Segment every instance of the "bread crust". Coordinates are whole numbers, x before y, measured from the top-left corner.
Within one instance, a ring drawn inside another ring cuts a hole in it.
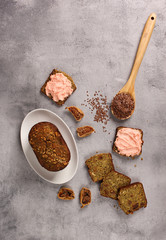
[[[136,156],[140,156],[142,152],[142,146],[144,142],[143,139],[143,131],[142,130],[138,128],[135,128],[127,127],[120,126],[116,128],[116,131],[114,140],[112,148],[114,152],[115,152],[122,156],[134,158]],[[116,147],[115,143],[117,136],[117,134],[120,129],[122,129],[123,128],[128,128],[132,129],[139,130],[141,134],[141,138],[142,142],[141,146],[141,150],[139,154],[140,155],[131,156],[127,156],[124,154],[120,154],[117,147]]]
[[[74,92],[77,88],[72,78],[67,74],[66,73],[56,69],[53,69],[49,76],[44,84],[41,88],[41,92],[57,104],[61,106],[62,105],[66,102],[66,101],[71,95],[65,98],[63,101],[59,100],[58,102],[54,101],[51,95],[47,96],[46,91],[45,89],[48,81],[50,81],[50,76],[55,74],[57,73],[61,73],[71,81],[73,91],[72,94],[74,93]]]
[[[128,215],[129,214],[133,214],[133,212],[138,210],[143,207],[146,208],[147,204],[147,201],[145,193],[143,186],[143,184],[139,182],[135,182],[127,186],[120,188],[118,196],[118,201],[119,205],[124,212]],[[126,195],[125,191],[129,189],[131,191],[127,194]],[[137,188],[140,188],[140,191],[137,191]],[[123,195],[124,192],[124,196]]]
[[[91,203],[91,193],[90,189],[83,187],[80,192],[80,198],[81,208],[83,208]]]
[[[64,200],[71,200],[75,198],[75,194],[73,190],[70,188],[65,187],[61,187],[57,195],[59,199]]]
[[[58,129],[55,125],[49,122],[39,122],[32,127],[29,133],[29,142],[41,166],[48,170],[49,171],[58,171],[64,169],[68,164],[70,160],[70,152],[68,147],[66,143]]]

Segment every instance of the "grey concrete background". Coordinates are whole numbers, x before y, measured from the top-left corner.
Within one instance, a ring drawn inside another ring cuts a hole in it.
[[[7,240],[68,240],[105,239],[116,240],[162,240],[166,239],[166,193],[165,189],[166,181],[166,78],[166,0],[152,0],[137,1],[127,0],[99,0],[95,1],[81,0],[50,0],[23,0],[0,0],[0,90],[1,110],[0,121],[1,149],[0,172],[0,240]],[[57,199],[58,186],[48,183],[40,178],[30,167],[21,149],[19,134],[21,123],[23,119],[29,111],[41,107],[51,110],[59,115],[69,126],[75,137],[75,128],[84,124],[91,124],[96,129],[96,133],[85,139],[77,140],[80,159],[78,170],[75,176],[69,183],[76,193],[76,199],[69,202],[64,202]],[[144,185],[148,201],[148,206],[130,216],[125,215],[118,207],[116,201],[99,196],[99,185],[92,182],[85,167],[84,161],[96,152],[112,152],[110,141],[114,139],[115,128],[120,125],[141,128],[144,132],[144,143],[142,156],[134,160],[128,160],[112,154],[116,169],[132,177],[132,182],[141,181]],[[80,107],[86,97],[86,90],[92,96],[95,90],[99,90],[108,97],[108,105],[117,91],[122,87],[128,78],[142,31],[148,16],[152,12],[156,12],[157,20],[155,28],[136,80],[136,109],[132,118],[122,123],[110,119],[106,129],[112,134],[103,133],[101,124],[93,123],[93,117],[87,108],[81,107],[85,113],[85,119],[79,123],[75,123],[71,116],[65,112],[65,107],[75,104]],[[53,68],[61,69],[72,76],[78,88],[63,107],[59,108],[40,93],[40,88]],[[92,204],[84,209],[80,209],[78,196],[82,185],[90,188],[92,192]]]

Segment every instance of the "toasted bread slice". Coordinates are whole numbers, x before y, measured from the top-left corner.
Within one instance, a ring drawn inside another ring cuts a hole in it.
[[[57,196],[58,196],[59,199],[66,200],[71,200],[75,198],[75,195],[73,190],[69,188],[63,187],[61,187],[59,191]]]
[[[100,194],[105,197],[109,197],[115,199],[117,199],[118,195],[119,188],[126,186],[130,184],[131,180],[129,177],[122,174],[113,170],[107,174],[104,178],[103,181],[100,186]]]
[[[80,198],[81,208],[83,208],[91,203],[91,191],[87,188],[83,187],[81,190],[80,194]]]
[[[145,208],[147,205],[147,201],[146,197],[142,183],[138,182],[136,182],[127,186],[120,188],[118,196],[118,201],[119,205],[124,212],[128,215],[129,214],[133,214],[133,212],[138,210],[143,207]]]
[[[29,142],[38,160],[42,167],[43,167],[49,171],[58,171],[64,169],[68,164],[70,160],[70,152],[68,147],[66,143],[58,129],[55,125],[49,122],[39,122],[32,127],[29,133]]]
[[[45,89],[48,81],[50,81],[50,77],[51,75],[55,75],[57,73],[61,73],[70,80],[72,86],[73,92],[72,92],[73,94],[76,89],[76,86],[73,80],[69,75],[64,72],[60,71],[56,69],[53,69],[53,70],[50,74],[48,78],[44,84],[41,89],[41,92],[51,99],[57,104],[59,105],[63,105],[65,102],[70,96],[70,95],[67,97],[62,101],[60,100],[57,102],[54,101],[51,95],[47,96],[46,91]]]
[[[76,121],[80,121],[84,116],[84,115],[83,111],[79,108],[75,106],[69,106],[71,107],[66,107],[66,110],[67,108],[70,113],[71,111],[71,113],[74,117]]]
[[[143,139],[143,132],[141,129],[137,128],[130,128],[121,126],[116,129],[115,140],[114,138],[113,148],[112,146],[113,151],[117,153],[122,156],[130,157],[135,158],[133,157],[137,156],[141,155],[142,151],[142,146],[144,142]],[[131,132],[129,133],[125,133],[122,135],[121,133],[121,136],[118,136],[121,131],[122,131],[126,130]],[[121,141],[120,146],[120,148],[116,145],[120,142],[118,141]],[[123,138],[124,136],[124,140]]]
[[[77,128],[77,135],[80,137],[85,137],[90,135],[95,131],[93,127],[89,126],[85,126]]]
[[[103,179],[110,171],[114,170],[114,166],[112,161],[112,157],[110,153],[100,153],[102,154],[97,154],[86,160],[85,164],[87,165],[88,169],[88,171],[92,180],[92,181],[97,182],[103,180]]]

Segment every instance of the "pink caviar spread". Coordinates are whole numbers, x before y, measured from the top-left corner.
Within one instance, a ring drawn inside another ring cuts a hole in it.
[[[118,131],[117,136],[115,143],[115,145],[117,148],[119,152],[119,154],[133,157],[133,156],[138,155],[140,154],[142,146],[142,138],[141,133],[139,130],[130,128],[123,128]]]
[[[46,90],[46,94],[47,96],[51,95],[54,101],[58,102],[60,100],[62,101],[67,97],[72,94],[73,91],[71,82],[65,75],[61,73],[57,73],[55,74],[50,76],[50,81],[48,81],[45,90]]]

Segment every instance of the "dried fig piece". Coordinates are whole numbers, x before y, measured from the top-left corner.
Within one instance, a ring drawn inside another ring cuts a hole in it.
[[[83,187],[81,190],[80,194],[80,198],[81,208],[83,208],[91,203],[91,191],[87,188]]]
[[[84,137],[88,136],[94,132],[95,131],[93,127],[89,126],[85,126],[77,128],[77,135],[80,137]]]
[[[66,110],[67,108],[70,113],[71,111],[71,113],[74,117],[76,121],[80,121],[84,116],[84,114],[82,110],[77,107],[73,106],[69,106],[71,107],[66,107]]]
[[[71,200],[75,198],[75,195],[73,190],[69,188],[63,187],[61,188],[60,189],[57,196],[58,196],[59,199],[66,200]]]

